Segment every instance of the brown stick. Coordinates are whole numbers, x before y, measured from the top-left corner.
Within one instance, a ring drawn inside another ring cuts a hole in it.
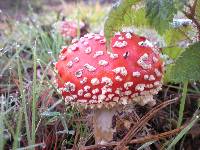
[[[166,138],[174,135],[178,133],[188,125],[186,124],[184,125],[179,128],[177,128],[173,130],[165,132],[155,135],[150,135],[140,138],[131,140],[129,143],[130,144],[138,144],[145,143],[151,141],[158,141],[158,140]],[[94,149],[92,150],[102,147],[111,147],[119,144],[119,142],[112,142],[107,144],[101,145],[95,145],[85,146],[81,149],[87,150]]]
[[[184,15],[189,19],[191,19],[197,28],[198,32],[198,40],[200,40],[200,22],[196,19],[195,14],[196,12],[197,0],[195,0],[192,6],[190,5],[188,5],[188,6],[190,10],[190,12],[183,11]]]
[[[178,99],[179,98],[174,98],[174,99],[164,102],[159,105],[155,107],[141,118],[141,120],[134,126],[130,130],[123,139],[122,139],[114,150],[120,150],[124,148],[124,146],[128,144],[129,142],[130,144],[131,139],[137,134],[139,130],[141,130],[152,117],[159,111],[169,105],[176,102]]]

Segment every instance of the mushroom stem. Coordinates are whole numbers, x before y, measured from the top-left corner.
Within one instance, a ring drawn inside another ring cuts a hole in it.
[[[93,125],[94,129],[95,143],[98,144],[104,144],[112,141],[113,140],[113,136],[114,130],[112,127],[112,121],[113,117],[116,112],[116,109],[114,108],[110,109],[102,108],[103,109],[98,109],[94,111]]]

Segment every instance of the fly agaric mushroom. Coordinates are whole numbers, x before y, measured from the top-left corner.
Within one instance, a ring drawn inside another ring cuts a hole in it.
[[[74,38],[76,37],[78,32],[78,28],[81,30],[86,30],[84,29],[85,25],[83,22],[80,22],[78,27],[78,24],[74,21],[69,21],[65,20],[67,21],[63,21],[56,23],[58,24],[58,28],[60,33],[63,37],[70,37]]]
[[[158,48],[153,46],[149,41],[144,38],[129,32],[120,32],[115,34],[111,41],[111,45],[112,52],[107,51],[105,42],[106,42],[105,38],[103,34],[97,34],[89,33],[79,39],[81,40],[72,41],[72,45],[62,50],[57,63],[56,62],[56,67],[59,76],[57,80],[59,90],[65,99],[65,102],[73,105],[94,108],[94,116],[93,123],[94,127],[95,143],[100,144],[111,141],[113,136],[112,121],[113,116],[120,105],[126,105],[132,103],[136,103],[140,105],[151,104],[155,104],[155,100],[153,99],[153,95],[157,94],[161,88],[162,84],[163,66],[163,62],[160,58]]]

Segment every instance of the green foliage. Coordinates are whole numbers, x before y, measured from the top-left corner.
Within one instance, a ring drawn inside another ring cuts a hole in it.
[[[188,27],[184,27],[180,28],[171,28],[167,30],[166,31],[163,36],[165,40],[166,46],[167,44],[166,48],[164,48],[162,52],[165,54],[167,54],[170,58],[175,59],[179,56],[184,49],[182,48],[178,45],[180,41],[186,40],[188,38],[183,34],[186,32],[191,29]]]
[[[194,126],[197,121],[199,121],[199,114],[197,115],[195,115],[189,124],[180,132],[168,146],[166,149],[167,150],[171,150],[173,147],[174,146],[180,141],[183,136],[187,134],[190,129]]]
[[[167,70],[165,78],[167,78],[168,81],[177,82],[177,83],[186,81],[191,80],[200,80],[200,46],[200,42],[199,42],[190,46],[183,52],[181,54],[176,60],[175,64],[171,65]]]
[[[105,36],[108,42],[109,40],[114,34],[114,32],[119,31],[122,27],[124,24],[124,20],[125,20],[124,16],[125,16],[127,12],[130,12],[132,5],[136,4],[138,2],[142,0],[121,0],[120,2],[116,4],[110,12],[106,21],[104,25],[104,30]]]
[[[146,16],[148,19],[151,25],[161,34],[163,34],[165,30],[169,28],[170,24],[170,22],[172,22],[174,15],[175,14],[177,13],[176,7],[175,6],[173,0],[147,0],[146,5]]]

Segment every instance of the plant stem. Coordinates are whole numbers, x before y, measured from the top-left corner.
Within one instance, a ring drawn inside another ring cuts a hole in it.
[[[19,57],[18,60],[18,69],[19,83],[19,88],[22,101],[22,105],[25,119],[26,131],[28,143],[28,145],[31,145],[30,130],[29,126],[29,122],[27,114],[26,103],[26,99],[24,94],[24,90],[22,89],[24,89],[22,77],[21,66],[20,67]]]
[[[18,145],[18,141],[19,141],[21,136],[20,133],[22,123],[23,111],[22,107],[21,107],[18,113],[19,114],[17,120],[18,120],[17,123],[16,134],[15,132],[13,147],[12,148],[13,150],[17,149]]]
[[[93,123],[94,129],[95,143],[98,144],[104,144],[112,141],[113,137],[113,134],[114,130],[112,128],[112,119],[116,111],[115,108],[111,109],[102,108],[100,109],[95,110],[94,114]]]
[[[32,101],[32,144],[35,144],[35,136],[36,120],[36,71],[37,73],[36,66],[36,44],[35,42],[35,47],[33,49],[33,81],[32,90],[33,88],[32,93],[33,98]]]
[[[185,103],[187,92],[188,81],[185,81],[183,86],[183,90],[182,97],[180,102],[179,115],[177,127],[180,127],[183,119],[183,115],[185,104]]]

